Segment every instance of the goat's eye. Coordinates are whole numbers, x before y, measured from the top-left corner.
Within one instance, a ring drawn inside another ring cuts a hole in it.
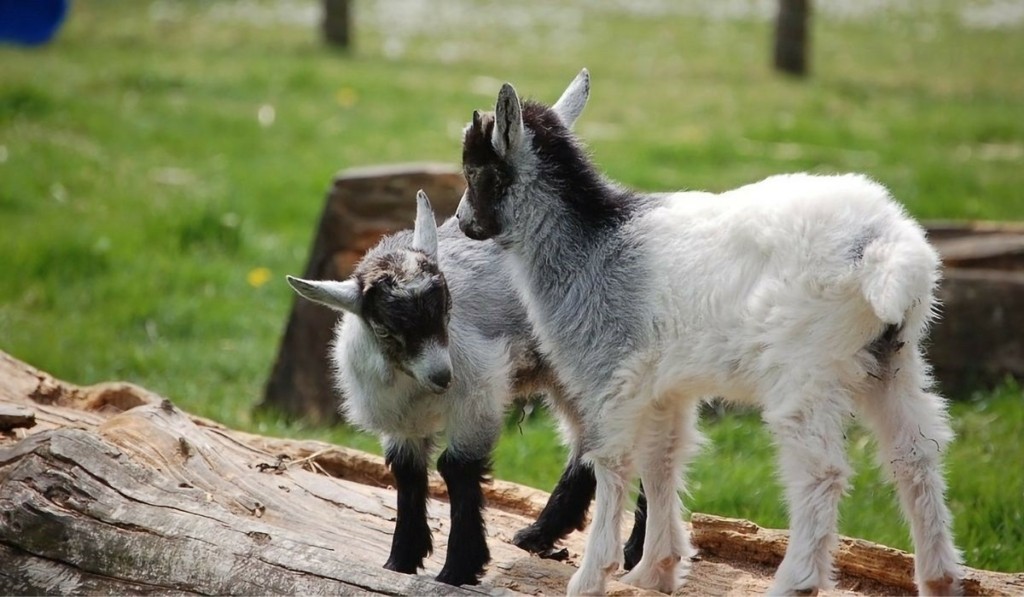
[[[392,335],[385,327],[378,325],[371,325],[372,329],[375,335],[379,338],[384,339],[388,338]]]

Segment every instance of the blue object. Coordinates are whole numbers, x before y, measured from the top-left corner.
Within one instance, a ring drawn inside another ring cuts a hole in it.
[[[0,42],[11,42],[24,45],[40,45],[50,41],[61,25],[67,13],[69,0],[0,0]]]

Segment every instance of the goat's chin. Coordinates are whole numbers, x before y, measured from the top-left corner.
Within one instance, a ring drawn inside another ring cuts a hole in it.
[[[418,386],[424,391],[432,394],[439,395],[443,394],[451,388],[451,385],[447,386],[442,386],[437,384],[425,377],[420,377],[410,372],[409,375]]]
[[[437,395],[444,394],[450,387],[443,387],[433,383],[429,382],[421,382],[425,388]]]
[[[465,236],[472,240],[479,241],[483,241],[491,239],[495,234],[472,225],[466,224],[460,221],[459,224],[461,230]]]

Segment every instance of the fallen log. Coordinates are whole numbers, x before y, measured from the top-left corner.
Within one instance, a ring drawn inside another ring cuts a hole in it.
[[[60,381],[0,352],[0,405],[33,413],[36,427],[12,429],[0,435],[0,561],[0,594],[166,593],[245,594],[379,593],[393,595],[562,594],[583,549],[583,534],[575,533],[567,539],[568,562],[545,561],[520,551],[510,543],[515,531],[531,521],[548,497],[543,492],[496,480],[487,490],[487,521],[493,560],[480,586],[456,588],[433,581],[443,562],[449,523],[443,485],[435,474],[431,480],[430,524],[435,536],[435,551],[422,574],[410,576],[384,570],[395,512],[390,476],[381,458],[321,442],[268,438],[237,431],[181,411],[166,399],[131,384],[113,383],[79,387]],[[786,532],[761,529],[752,523],[694,514],[691,528],[701,553],[679,595],[763,593],[785,548]],[[836,560],[841,573],[839,588],[826,594],[902,594],[912,590],[912,555],[858,540],[845,540]],[[1024,575],[970,570],[966,587],[970,594],[1019,594],[1024,592]],[[640,594],[635,588],[612,581],[610,594]]]

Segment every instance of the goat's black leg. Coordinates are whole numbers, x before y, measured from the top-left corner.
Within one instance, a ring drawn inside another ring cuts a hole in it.
[[[403,573],[416,573],[417,569],[423,567],[423,559],[432,552],[431,532],[427,522],[426,506],[427,498],[427,471],[426,462],[427,446],[422,444],[396,443],[389,442],[385,447],[386,462],[393,474],[397,491],[397,517],[390,554],[384,568]]]
[[[486,531],[482,512],[484,501],[481,484],[490,467],[489,458],[467,458],[447,448],[438,459],[437,467],[447,486],[451,511],[451,527],[445,564],[437,577],[437,581],[453,585],[477,584],[490,557],[486,539]]]
[[[554,545],[574,530],[581,530],[585,527],[587,510],[595,495],[596,481],[592,468],[584,464],[574,455],[569,461],[547,503],[534,523],[518,531],[512,540],[515,545],[529,552],[538,554],[544,557],[557,557],[560,552],[553,553]]]
[[[596,482],[592,469],[574,457],[568,464],[537,521],[517,532],[512,542],[522,549],[545,557],[562,558],[568,555],[563,550],[555,551],[553,545],[574,530],[582,530],[586,524],[585,516],[595,492]],[[634,527],[624,549],[624,569],[631,570],[642,557],[647,515],[647,500],[641,483],[635,512]]]
[[[647,501],[642,482],[641,481],[634,516],[634,526],[624,548],[624,569],[628,571],[632,569],[640,560],[642,556],[646,532],[647,508]]]

